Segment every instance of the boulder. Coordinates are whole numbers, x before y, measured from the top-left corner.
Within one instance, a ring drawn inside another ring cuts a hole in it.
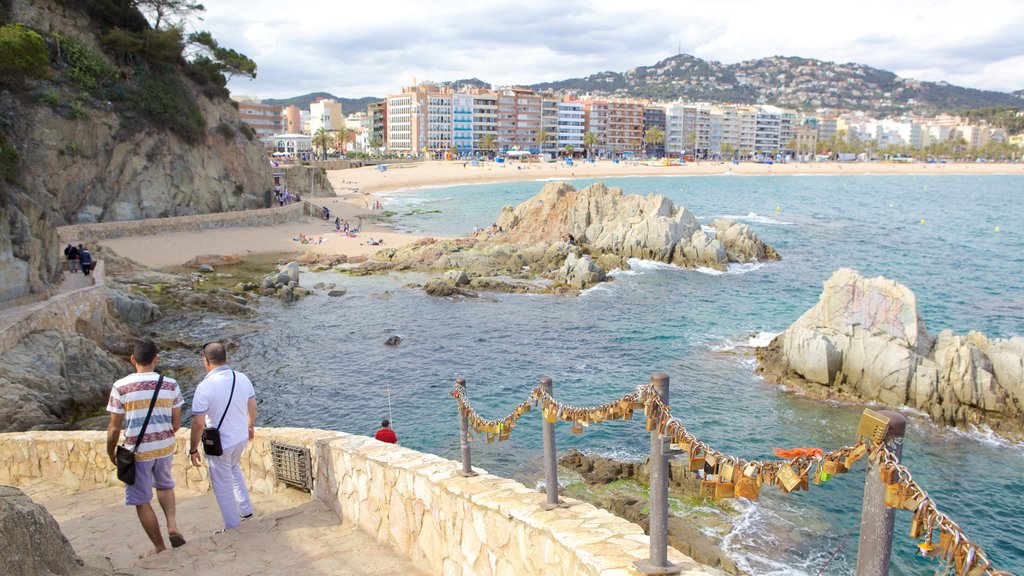
[[[198,271],[202,273],[213,273],[214,269],[211,265],[207,264],[200,264],[197,268]]]
[[[343,288],[341,289],[337,289],[331,290],[326,294],[330,297],[338,297],[346,295],[347,291],[347,290]]]
[[[713,224],[716,233],[716,237],[725,251],[726,259],[730,262],[744,263],[756,261],[773,260],[778,260],[779,256],[775,250],[757,238],[748,225],[736,223],[729,219],[716,219]]]
[[[559,276],[565,277],[565,283],[576,288],[583,289],[604,281],[606,277],[604,270],[593,261],[589,255],[585,255],[580,257],[574,254],[569,254],[559,272]]]
[[[450,270],[445,273],[443,277],[444,280],[456,286],[462,286],[467,285],[471,282],[465,271],[461,270]]]
[[[939,422],[955,425],[984,424],[1013,439],[1024,439],[1024,338],[990,339],[975,331],[960,337],[947,330],[933,338],[928,334],[919,313],[915,295],[905,286],[884,278],[867,279],[850,269],[839,269],[825,282],[819,302],[764,348],[757,350],[760,371],[770,380],[795,386],[820,396],[879,403],[888,406],[909,406],[926,412]]]
[[[385,341],[385,345],[392,346],[396,346],[402,342],[402,338],[394,334]]]
[[[132,325],[136,326],[156,320],[161,314],[160,307],[154,304],[143,294],[136,292],[123,292],[116,290],[108,290],[107,295],[108,306],[118,318]]]
[[[0,574],[7,576],[41,576],[82,574],[84,564],[61,531],[57,522],[45,508],[35,503],[19,489],[8,486],[0,486]]]

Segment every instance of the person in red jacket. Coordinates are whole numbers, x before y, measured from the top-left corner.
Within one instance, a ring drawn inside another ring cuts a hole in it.
[[[376,432],[375,437],[378,440],[383,442],[395,444],[398,442],[396,434],[390,427],[390,423],[388,419],[383,419],[381,423],[381,428]]]

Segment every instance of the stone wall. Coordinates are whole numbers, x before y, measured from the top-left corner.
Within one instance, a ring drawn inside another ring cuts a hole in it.
[[[301,203],[294,203],[283,207],[175,217],[74,225],[59,227],[58,232],[61,244],[118,238],[128,236],[139,236],[173,232],[183,232],[230,227],[247,227],[273,225],[293,221],[302,217],[303,207]]]
[[[92,272],[94,285],[65,293],[56,294],[46,300],[17,308],[18,316],[9,318],[0,315],[0,353],[9,349],[30,333],[51,329],[71,333],[77,332],[77,324],[83,319],[88,319],[98,312],[104,312],[106,308],[105,264],[101,260],[95,262],[95,268]]]
[[[528,575],[567,574],[622,576],[638,574],[632,563],[649,557],[649,540],[640,527],[590,505],[569,499],[570,507],[544,511],[545,496],[514,481],[486,474],[469,478],[459,476],[459,463],[364,437],[323,430],[260,428],[241,462],[252,491],[267,494],[291,489],[275,481],[270,446],[271,441],[307,447],[312,454],[315,483],[311,497],[323,501],[337,513],[340,521],[351,523],[420,564],[425,571],[441,575]],[[105,454],[105,432],[26,432],[0,435],[0,484],[22,485],[44,478],[72,490],[85,490],[96,486],[117,484],[114,468]],[[186,461],[188,429],[178,431],[178,449],[173,470],[179,487],[208,491],[207,468],[192,468]],[[688,574],[708,574],[702,566],[670,547],[668,559]]]

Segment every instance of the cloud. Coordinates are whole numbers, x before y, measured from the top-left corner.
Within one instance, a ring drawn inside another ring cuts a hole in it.
[[[271,0],[222,0],[209,4],[206,19],[196,27],[210,30],[221,42],[252,57],[260,65],[256,82],[233,81],[232,91],[275,98],[324,89],[348,97],[393,94],[416,79],[440,81],[474,77],[497,84],[530,84],[650,65],[681,50],[703,58],[728,63],[775,55],[806,57],[839,62],[856,62],[925,80],[941,80],[980,88],[1014,90],[1024,86],[1024,70],[1009,67],[1024,55],[1018,31],[1024,28],[1024,4],[1013,0],[978,0],[968,3],[939,0],[864,0],[854,5],[793,0],[782,8],[754,0],[666,2],[655,1],[565,0],[558,2],[492,0],[486,3],[428,3],[417,0],[393,0],[386,6],[371,3],[345,4],[323,0],[306,0],[287,10]]]

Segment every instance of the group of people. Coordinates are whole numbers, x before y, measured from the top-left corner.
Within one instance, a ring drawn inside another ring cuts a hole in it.
[[[93,266],[93,261],[90,252],[81,243],[76,246],[69,244],[65,247],[64,252],[67,260],[69,273],[77,273],[80,269],[84,275],[89,275]]]
[[[181,426],[181,410],[184,400],[177,381],[156,372],[158,347],[149,339],[135,343],[130,360],[136,372],[114,382],[106,409],[110,414],[106,442],[108,457],[116,465],[115,451],[124,425],[124,447],[135,451],[135,483],[126,486],[125,504],[136,508],[137,515],[156,552],[163,552],[166,547],[157,516],[151,504],[154,489],[165,517],[169,543],[175,548],[186,544],[177,524],[172,463],[176,448],[175,434]],[[206,455],[209,477],[225,526],[214,534],[234,529],[254,515],[245,479],[240,468],[241,456],[249,441],[253,439],[257,413],[255,390],[250,378],[228,366],[225,345],[212,341],[201,348],[201,360],[207,376],[196,386],[191,405],[192,419],[189,448],[189,462],[196,467],[202,466],[204,456],[200,449],[204,428],[213,427],[219,429],[222,451],[220,455]]]
[[[124,447],[135,451],[135,483],[126,486],[125,505],[134,507],[144,530],[158,554],[167,549],[156,512],[151,504],[154,488],[165,519],[169,542],[174,549],[187,543],[177,524],[172,464],[176,449],[175,435],[181,425],[184,400],[178,382],[157,372],[158,350],[153,340],[145,339],[134,344],[130,360],[136,372],[113,383],[106,410],[110,413],[106,441],[107,455],[116,466],[116,448],[123,431]],[[240,467],[242,455],[249,442],[254,439],[257,416],[256,394],[251,379],[228,364],[225,345],[219,342],[210,342],[202,346],[199,352],[206,375],[196,387],[191,404],[192,420],[190,430],[188,459],[192,466],[200,467],[204,459],[202,444],[204,429],[214,426],[219,432],[222,453],[218,455],[205,454],[211,486],[225,526],[212,532],[216,534],[237,528],[254,514],[245,478]],[[396,444],[398,439],[386,418],[374,436],[379,441]]]
[[[283,188],[279,185],[274,185],[274,195],[275,199],[279,204],[279,206],[283,206],[294,201],[294,202],[298,202],[301,200],[299,194],[291,194],[287,187]]]

